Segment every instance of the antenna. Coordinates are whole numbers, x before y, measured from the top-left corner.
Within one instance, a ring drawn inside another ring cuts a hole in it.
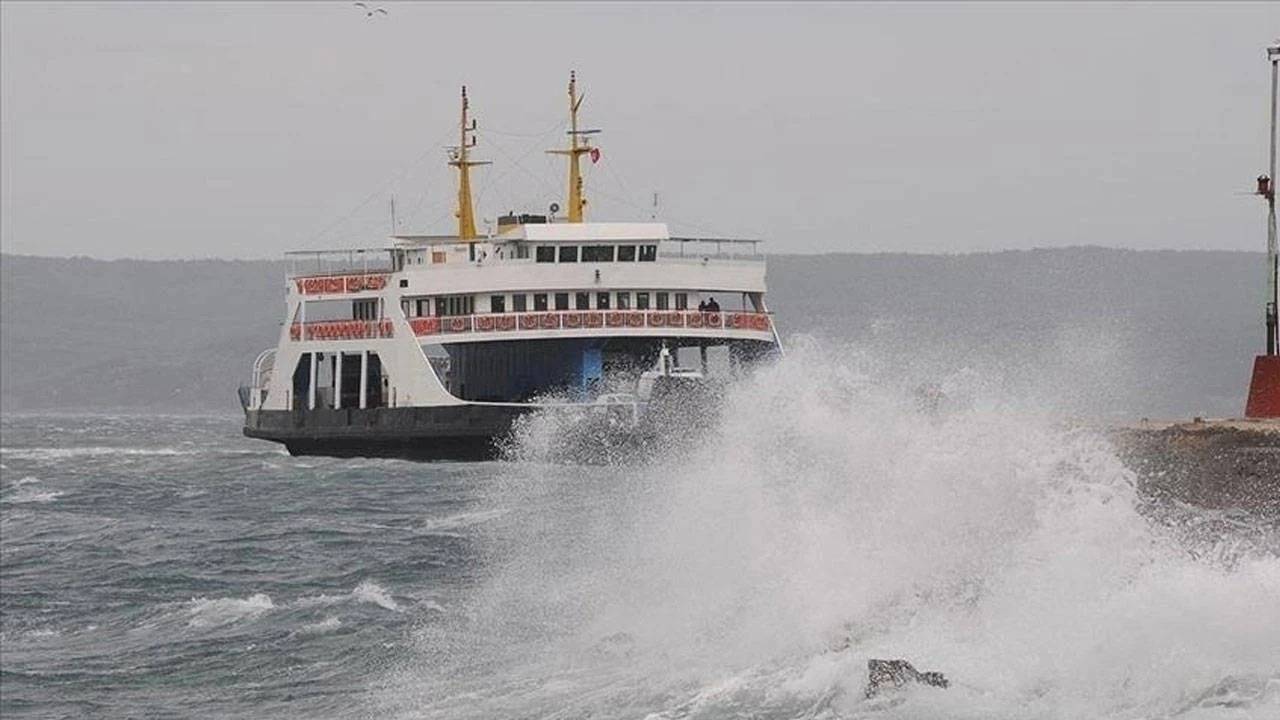
[[[653,193],[652,207],[651,220],[656,220],[658,215],[659,209],[659,194],[656,190]]]
[[[390,201],[391,234],[395,235],[397,231],[396,209],[395,204],[395,197],[393,193],[390,199]]]

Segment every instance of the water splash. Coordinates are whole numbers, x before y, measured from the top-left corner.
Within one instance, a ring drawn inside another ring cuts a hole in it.
[[[675,443],[643,462],[613,467],[564,467],[532,462],[515,463],[489,489],[486,511],[501,511],[484,528],[490,566],[466,609],[422,630],[418,653],[384,694],[388,712],[419,716],[533,716],[555,712],[597,716],[730,717],[749,713],[766,717],[1044,717],[1245,716],[1280,707],[1280,561],[1275,547],[1254,547],[1221,563],[1214,549],[1231,537],[1191,537],[1147,518],[1132,475],[1100,435],[1056,423],[1043,392],[1032,406],[992,390],[1000,384],[964,373],[941,379],[953,401],[938,415],[917,411],[908,379],[888,380],[864,363],[831,363],[822,349],[802,346],[728,390],[719,422],[692,444]],[[884,706],[863,699],[867,657],[906,657],[947,673],[957,684],[949,690],[920,689]],[[565,430],[534,427],[528,438]]]

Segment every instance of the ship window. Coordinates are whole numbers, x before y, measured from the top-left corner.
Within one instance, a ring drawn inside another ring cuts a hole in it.
[[[492,295],[490,298],[490,313],[501,313],[505,312],[505,295]]]
[[[555,262],[555,246],[538,246],[536,249],[536,262],[541,263],[548,263]]]
[[[578,246],[566,246],[568,245],[559,247],[559,262],[565,263],[578,261]]]
[[[599,292],[596,296],[596,308],[600,310],[606,310],[610,309],[610,293],[606,292]]]
[[[586,310],[590,309],[590,298],[589,293],[583,292],[579,292],[575,294],[575,309],[580,310]]]
[[[469,295],[467,296],[452,296],[441,298],[436,298],[435,303],[435,312],[436,316],[448,316],[469,315],[474,313],[474,297]]]
[[[652,262],[656,260],[657,245],[645,245],[640,247],[640,251],[639,260],[642,262]]]
[[[534,295],[534,311],[546,311],[548,308],[548,296],[544,293],[539,293]]]
[[[650,294],[647,292],[638,292],[636,295],[636,309],[641,310],[645,310],[649,309]]]
[[[665,310],[669,309],[669,294],[666,292],[657,292],[655,296],[656,302],[656,308],[659,310]]]
[[[635,261],[636,255],[636,246],[632,245],[624,245],[618,246],[617,261],[620,262],[631,262]]]
[[[617,309],[622,310],[630,309],[630,292],[617,292]]]
[[[408,286],[408,279],[406,278],[402,278],[399,282],[399,287],[403,288],[407,288]]]
[[[559,311],[569,309],[569,293],[556,293],[554,297],[555,309]]]
[[[447,253],[443,251],[432,251],[432,263],[435,264],[445,263],[447,260]]]
[[[515,294],[512,296],[513,304],[513,311],[518,312],[523,312],[527,310],[527,296],[524,294]]]
[[[582,262],[612,262],[614,258],[614,246],[610,245],[590,245],[582,247]]]
[[[675,308],[678,310],[686,310],[688,307],[688,298],[687,293],[675,293]]]
[[[377,299],[361,300],[353,301],[352,308],[353,310],[352,319],[357,320],[371,320],[376,319],[377,311]]]
[[[416,306],[416,310],[415,315],[420,317],[430,315],[430,301],[425,299],[418,299],[415,304]]]

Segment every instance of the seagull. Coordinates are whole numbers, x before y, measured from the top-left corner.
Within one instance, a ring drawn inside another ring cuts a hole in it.
[[[367,17],[372,18],[375,14],[379,13],[383,15],[389,15],[388,11],[384,7],[370,8],[365,2],[356,2],[352,5],[366,12]]]

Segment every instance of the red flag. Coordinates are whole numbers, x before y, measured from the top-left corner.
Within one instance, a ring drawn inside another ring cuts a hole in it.
[[[600,150],[596,147],[592,147],[589,154],[592,163],[594,164],[598,162],[601,156]]]

